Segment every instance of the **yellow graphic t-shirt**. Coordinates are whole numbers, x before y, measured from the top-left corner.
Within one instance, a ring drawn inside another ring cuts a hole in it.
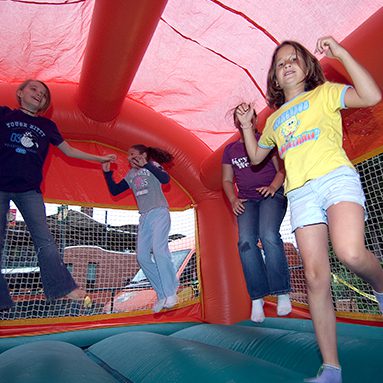
[[[308,181],[322,176],[343,165],[353,167],[342,146],[343,135],[340,109],[345,108],[344,101],[345,92],[349,86],[327,82],[312,90],[302,93],[292,100],[282,106],[268,118],[258,145],[263,148],[271,149],[277,144],[279,155],[284,161],[286,171],[285,192],[301,187]]]

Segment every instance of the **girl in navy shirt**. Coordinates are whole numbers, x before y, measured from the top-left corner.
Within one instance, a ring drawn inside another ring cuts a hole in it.
[[[99,156],[84,152],[71,146],[64,140],[53,121],[39,115],[48,109],[51,99],[49,88],[43,82],[35,80],[27,80],[18,87],[16,94],[19,105],[18,109],[13,110],[6,106],[0,107],[0,250],[2,251],[6,235],[7,215],[11,199],[20,211],[30,232],[38,258],[44,292],[48,300],[64,297],[71,299],[81,300],[85,298],[86,292],[78,287],[66,267],[61,258],[54,240],[47,225],[45,207],[40,188],[42,180],[42,170],[50,144],[57,146],[63,153],[70,157],[99,162],[107,162],[115,160],[115,155]],[[0,273],[0,310],[9,309],[13,304],[5,278]]]

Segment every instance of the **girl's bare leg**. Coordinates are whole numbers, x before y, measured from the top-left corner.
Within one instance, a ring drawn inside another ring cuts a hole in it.
[[[352,271],[371,285],[376,292],[383,292],[383,270],[376,256],[365,248],[364,216],[364,211],[362,206],[358,204],[350,202],[341,202],[330,207],[327,212],[328,216],[329,231],[334,250],[339,260],[347,266]]]
[[[331,276],[330,275],[330,267],[328,255],[328,230],[326,224],[317,224],[298,228],[295,232],[301,256],[303,261],[304,269],[308,292],[308,299],[310,311],[318,343],[323,359],[323,363],[335,366],[339,366],[336,333],[336,322],[330,287]]]

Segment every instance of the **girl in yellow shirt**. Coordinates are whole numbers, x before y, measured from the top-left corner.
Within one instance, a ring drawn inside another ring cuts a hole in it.
[[[285,41],[275,49],[268,75],[267,93],[269,106],[279,109],[269,117],[259,143],[251,132],[252,106],[243,103],[236,111],[240,121],[249,158],[253,164],[260,164],[275,145],[285,162],[286,174],[286,192],[290,204],[293,228],[303,262],[308,292],[309,306],[323,362],[317,377],[304,380],[308,382],[325,383],[342,383],[342,377],[337,350],[335,313],[330,292],[330,266],[328,256],[328,237],[329,233],[337,258],[359,276],[371,284],[380,307],[383,313],[383,271],[376,257],[366,249],[364,239],[365,200],[359,177],[342,148],[342,129],[340,111],[343,107],[356,108],[373,106],[382,100],[380,89],[368,72],[338,43],[331,37],[324,37],[317,40],[316,50],[341,61],[353,81],[353,87],[326,82],[318,60],[305,48],[295,41]]]

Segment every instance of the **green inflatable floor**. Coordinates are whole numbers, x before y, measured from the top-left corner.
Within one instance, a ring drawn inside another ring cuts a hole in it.
[[[94,329],[41,336],[0,339],[0,381],[6,383],[108,383],[127,382],[164,383],[168,382],[245,383],[285,383],[302,382],[305,377],[314,376],[321,362],[311,321],[291,319],[267,318],[263,324],[257,325],[250,321],[241,322],[234,325],[220,325],[193,323],[154,324],[104,329]],[[375,327],[356,325],[338,324],[339,348],[344,383],[377,382],[383,381],[383,329]]]

